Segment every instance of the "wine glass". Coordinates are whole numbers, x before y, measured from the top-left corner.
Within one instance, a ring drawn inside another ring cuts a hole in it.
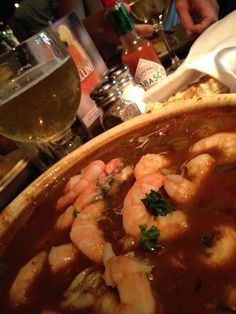
[[[55,32],[48,28],[42,31],[10,50],[0,56],[0,134],[15,141],[20,148],[33,151],[37,150],[42,155],[47,156],[51,165],[82,144],[80,138],[71,132],[71,127],[75,119],[81,96],[80,80],[77,69],[63,44]]]
[[[171,73],[177,69],[181,63],[181,61],[176,54],[172,48],[166,35],[164,29],[164,23],[168,15],[170,7],[170,0],[129,0],[128,3],[130,7],[131,13],[137,21],[139,21],[143,23],[152,24],[154,28],[154,31],[158,34],[165,44],[166,48],[171,60],[171,66],[167,69],[167,73]]]

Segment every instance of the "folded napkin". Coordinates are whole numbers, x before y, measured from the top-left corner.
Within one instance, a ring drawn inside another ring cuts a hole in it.
[[[187,57],[181,65],[175,72],[153,87],[146,91],[143,98],[144,102],[148,103],[157,101],[161,102],[166,100],[177,92],[182,90],[188,85],[200,79],[204,75],[208,75],[218,80],[230,89],[232,93],[236,92],[236,33],[235,29],[236,25],[236,10],[231,13],[219,21],[213,24],[199,36],[192,46]]]

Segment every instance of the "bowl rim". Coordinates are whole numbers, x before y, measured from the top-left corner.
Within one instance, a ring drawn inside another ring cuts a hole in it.
[[[0,215],[0,256],[8,244],[18,231],[31,215],[37,205],[34,201],[39,197],[43,190],[53,185],[57,179],[61,177],[77,163],[82,162],[86,157],[101,148],[131,132],[139,130],[152,123],[168,119],[177,115],[191,113],[207,109],[214,108],[236,107],[236,93],[234,94],[226,94],[212,95],[202,98],[194,98],[186,100],[178,100],[155,110],[143,114],[119,125],[99,135],[78,148],[56,163],[37,178],[31,183],[4,208]]]

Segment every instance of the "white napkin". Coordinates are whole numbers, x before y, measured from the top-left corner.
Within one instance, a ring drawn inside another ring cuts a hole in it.
[[[172,74],[146,92],[143,99],[147,103],[157,101],[161,102],[164,101],[177,92],[180,91],[188,85],[199,79],[204,75],[208,74],[210,76],[215,78],[220,81],[229,88],[232,93],[236,91],[236,10],[231,13],[219,21],[213,24],[199,36],[192,46],[187,57],[180,67]]]

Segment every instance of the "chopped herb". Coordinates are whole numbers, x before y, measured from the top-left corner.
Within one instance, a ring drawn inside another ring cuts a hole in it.
[[[207,236],[203,236],[201,239],[202,244],[209,248],[213,246],[213,239],[212,238]]]
[[[75,208],[74,207],[73,213],[73,217],[75,217],[75,218],[79,215],[79,211]]]
[[[150,190],[152,191],[148,194],[146,194],[146,198],[144,199],[142,199],[142,201],[148,210],[150,210],[152,215],[157,216],[166,216],[172,210],[172,206],[168,201],[164,200],[161,194],[160,193],[153,190]]]
[[[150,251],[154,251],[156,249],[161,247],[160,243],[158,243],[158,239],[160,235],[160,231],[156,228],[158,227],[153,226],[149,229],[147,231],[147,225],[145,224],[143,224],[139,226],[140,230],[140,236],[141,234],[140,243],[142,248]]]

